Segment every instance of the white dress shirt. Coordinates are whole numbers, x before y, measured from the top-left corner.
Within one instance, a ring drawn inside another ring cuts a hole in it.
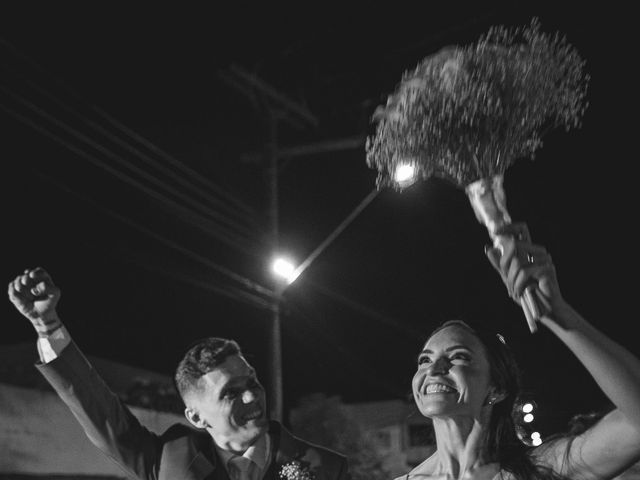
[[[269,434],[264,434],[255,443],[246,450],[242,456],[237,455],[221,448],[215,445],[218,455],[224,465],[232,480],[262,480],[269,467],[271,458],[271,440]],[[246,460],[242,462],[247,465],[248,472],[246,477],[237,476],[237,465],[242,461],[237,457],[242,457]]]

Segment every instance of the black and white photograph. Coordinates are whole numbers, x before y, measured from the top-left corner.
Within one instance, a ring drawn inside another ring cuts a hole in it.
[[[0,480],[52,479],[381,480],[627,480],[640,478],[640,347],[635,313],[638,131],[637,27],[632,7],[612,4],[517,2],[230,3],[23,1],[0,6],[0,147],[3,214],[1,271],[9,293],[0,308]]]

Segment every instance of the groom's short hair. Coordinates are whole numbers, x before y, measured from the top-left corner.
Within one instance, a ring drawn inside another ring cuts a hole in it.
[[[200,378],[215,369],[229,357],[235,355],[242,355],[240,347],[236,341],[230,339],[215,337],[208,337],[194,343],[187,351],[177,367],[174,379],[178,391],[183,400],[188,392],[199,390],[199,382]]]

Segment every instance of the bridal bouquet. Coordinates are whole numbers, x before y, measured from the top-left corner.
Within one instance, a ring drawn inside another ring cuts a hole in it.
[[[465,190],[478,219],[487,229],[496,246],[504,240],[494,233],[500,226],[511,222],[507,209],[502,181],[504,173],[518,158],[534,158],[546,132],[559,127],[566,130],[579,127],[587,105],[586,94],[589,78],[584,72],[584,61],[575,49],[558,33],[551,35],[541,32],[539,21],[534,18],[528,26],[508,29],[502,26],[493,27],[475,43],[467,46],[449,46],[424,59],[411,71],[405,72],[397,88],[388,98],[386,105],[379,107],[373,115],[377,131],[366,140],[366,164],[378,171],[377,187],[405,188],[403,184],[393,180],[398,168],[408,165],[414,168],[417,178],[440,177]],[[530,290],[522,304],[531,330],[535,331],[535,320],[538,314],[533,295]]]

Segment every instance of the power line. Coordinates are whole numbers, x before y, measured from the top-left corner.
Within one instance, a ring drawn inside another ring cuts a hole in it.
[[[59,143],[75,153],[88,160],[95,165],[105,170],[126,183],[144,192],[162,203],[171,210],[177,211],[181,214],[177,218],[183,220],[188,219],[192,225],[217,238],[233,248],[239,248],[246,253],[251,251],[252,246],[248,243],[246,239],[229,232],[217,225],[161,194],[145,186],[136,180],[110,166],[95,156],[90,154],[70,143],[23,115],[0,103],[0,107],[10,115],[34,129],[43,135]],[[36,112],[40,115],[51,120],[59,126],[75,135],[80,135],[84,141],[100,151],[104,151],[104,148],[65,125],[61,124],[44,112],[33,106]],[[109,155],[119,159],[119,157],[107,151]],[[140,172],[142,176],[146,176],[145,172]],[[0,90],[5,91],[7,90],[0,86]]]
[[[322,329],[317,326],[317,322],[312,319],[309,314],[296,305],[290,303],[289,305],[296,311],[297,317],[306,320],[307,328],[314,331],[313,336],[299,335],[298,337],[307,342],[309,338],[313,338],[313,344],[305,351],[313,351],[319,337],[345,360],[339,363],[345,368],[340,371],[345,372],[348,368],[354,373],[357,378],[363,379],[371,385],[381,389],[394,396],[400,398],[406,398],[406,392],[399,390],[396,385],[381,377],[380,372],[372,369],[362,360],[360,356],[356,355],[347,348],[343,348]],[[349,378],[353,379],[355,375],[349,374]],[[297,333],[298,329],[289,329]],[[317,311],[314,310],[315,317],[317,318]]]
[[[213,197],[209,193],[185,179],[159,163],[134,146],[119,138],[100,125],[75,110],[53,95],[27,79],[23,79],[23,82],[28,85],[34,90],[53,102],[61,109],[74,115],[96,131],[100,133],[113,142],[135,156],[149,166],[155,168],[176,182],[184,187],[189,194],[198,194],[206,200],[220,208],[225,209],[233,218],[222,214],[188,198],[185,200],[214,218],[223,222],[229,226],[246,234],[255,230],[257,223],[253,215],[249,216],[243,212],[236,209],[230,210],[227,205],[217,198]],[[242,226],[237,222],[237,218],[245,218],[250,220],[251,226]],[[19,78],[19,75],[14,71],[10,72]]]
[[[398,320],[389,316],[383,314],[368,306],[354,300],[350,298],[316,282],[306,280],[305,283],[314,288],[322,294],[331,298],[353,310],[361,314],[393,329],[411,339],[420,338],[424,335],[423,331],[408,327]]]
[[[273,306],[273,302],[229,285],[221,286],[215,284],[208,280],[207,281],[197,280],[191,276],[168,270],[153,264],[141,262],[134,257],[126,257],[128,261],[135,264],[144,269],[160,274],[164,276],[190,285],[208,291],[230,298],[238,302],[243,303],[262,310],[271,310]]]
[[[274,294],[271,290],[233,271],[214,262],[208,258],[198,254],[176,243],[149,229],[142,226],[104,206],[97,204],[86,197],[70,189],[65,185],[60,182],[37,170],[32,170],[35,174],[54,185],[61,190],[92,205],[95,208],[136,230],[143,233],[168,247],[177,251],[203,265],[208,267],[217,272],[238,283],[243,287],[271,299]],[[263,307],[268,304],[270,310],[271,301],[264,305],[264,300],[258,297],[252,296],[255,305]]]
[[[62,80],[54,76],[26,55],[18,50],[5,40],[0,37],[0,44],[14,56],[25,62],[36,71],[50,79],[64,90],[68,94],[77,101],[86,105],[92,111],[115,127],[141,144],[187,175],[194,180],[198,182],[206,188],[217,193],[234,204],[245,215],[255,218],[255,210],[249,206],[230,192],[223,189],[184,164],[180,162],[143,137],[122,124],[96,105],[88,105],[87,102]]]
[[[162,187],[170,193],[188,203],[202,210],[206,214],[220,218],[220,214],[207,208],[185,196],[183,193],[176,190],[137,166],[133,165],[121,156],[115,154],[109,150],[55,117],[40,108],[24,97],[8,88],[0,86],[0,90],[23,106],[52,123],[63,130],[107,156],[107,157],[128,168],[132,171],[156,186]],[[113,174],[114,170],[109,168],[105,168],[105,162],[99,162],[97,165]],[[231,222],[226,217],[222,217],[228,222]],[[124,178],[118,175],[121,180]]]

